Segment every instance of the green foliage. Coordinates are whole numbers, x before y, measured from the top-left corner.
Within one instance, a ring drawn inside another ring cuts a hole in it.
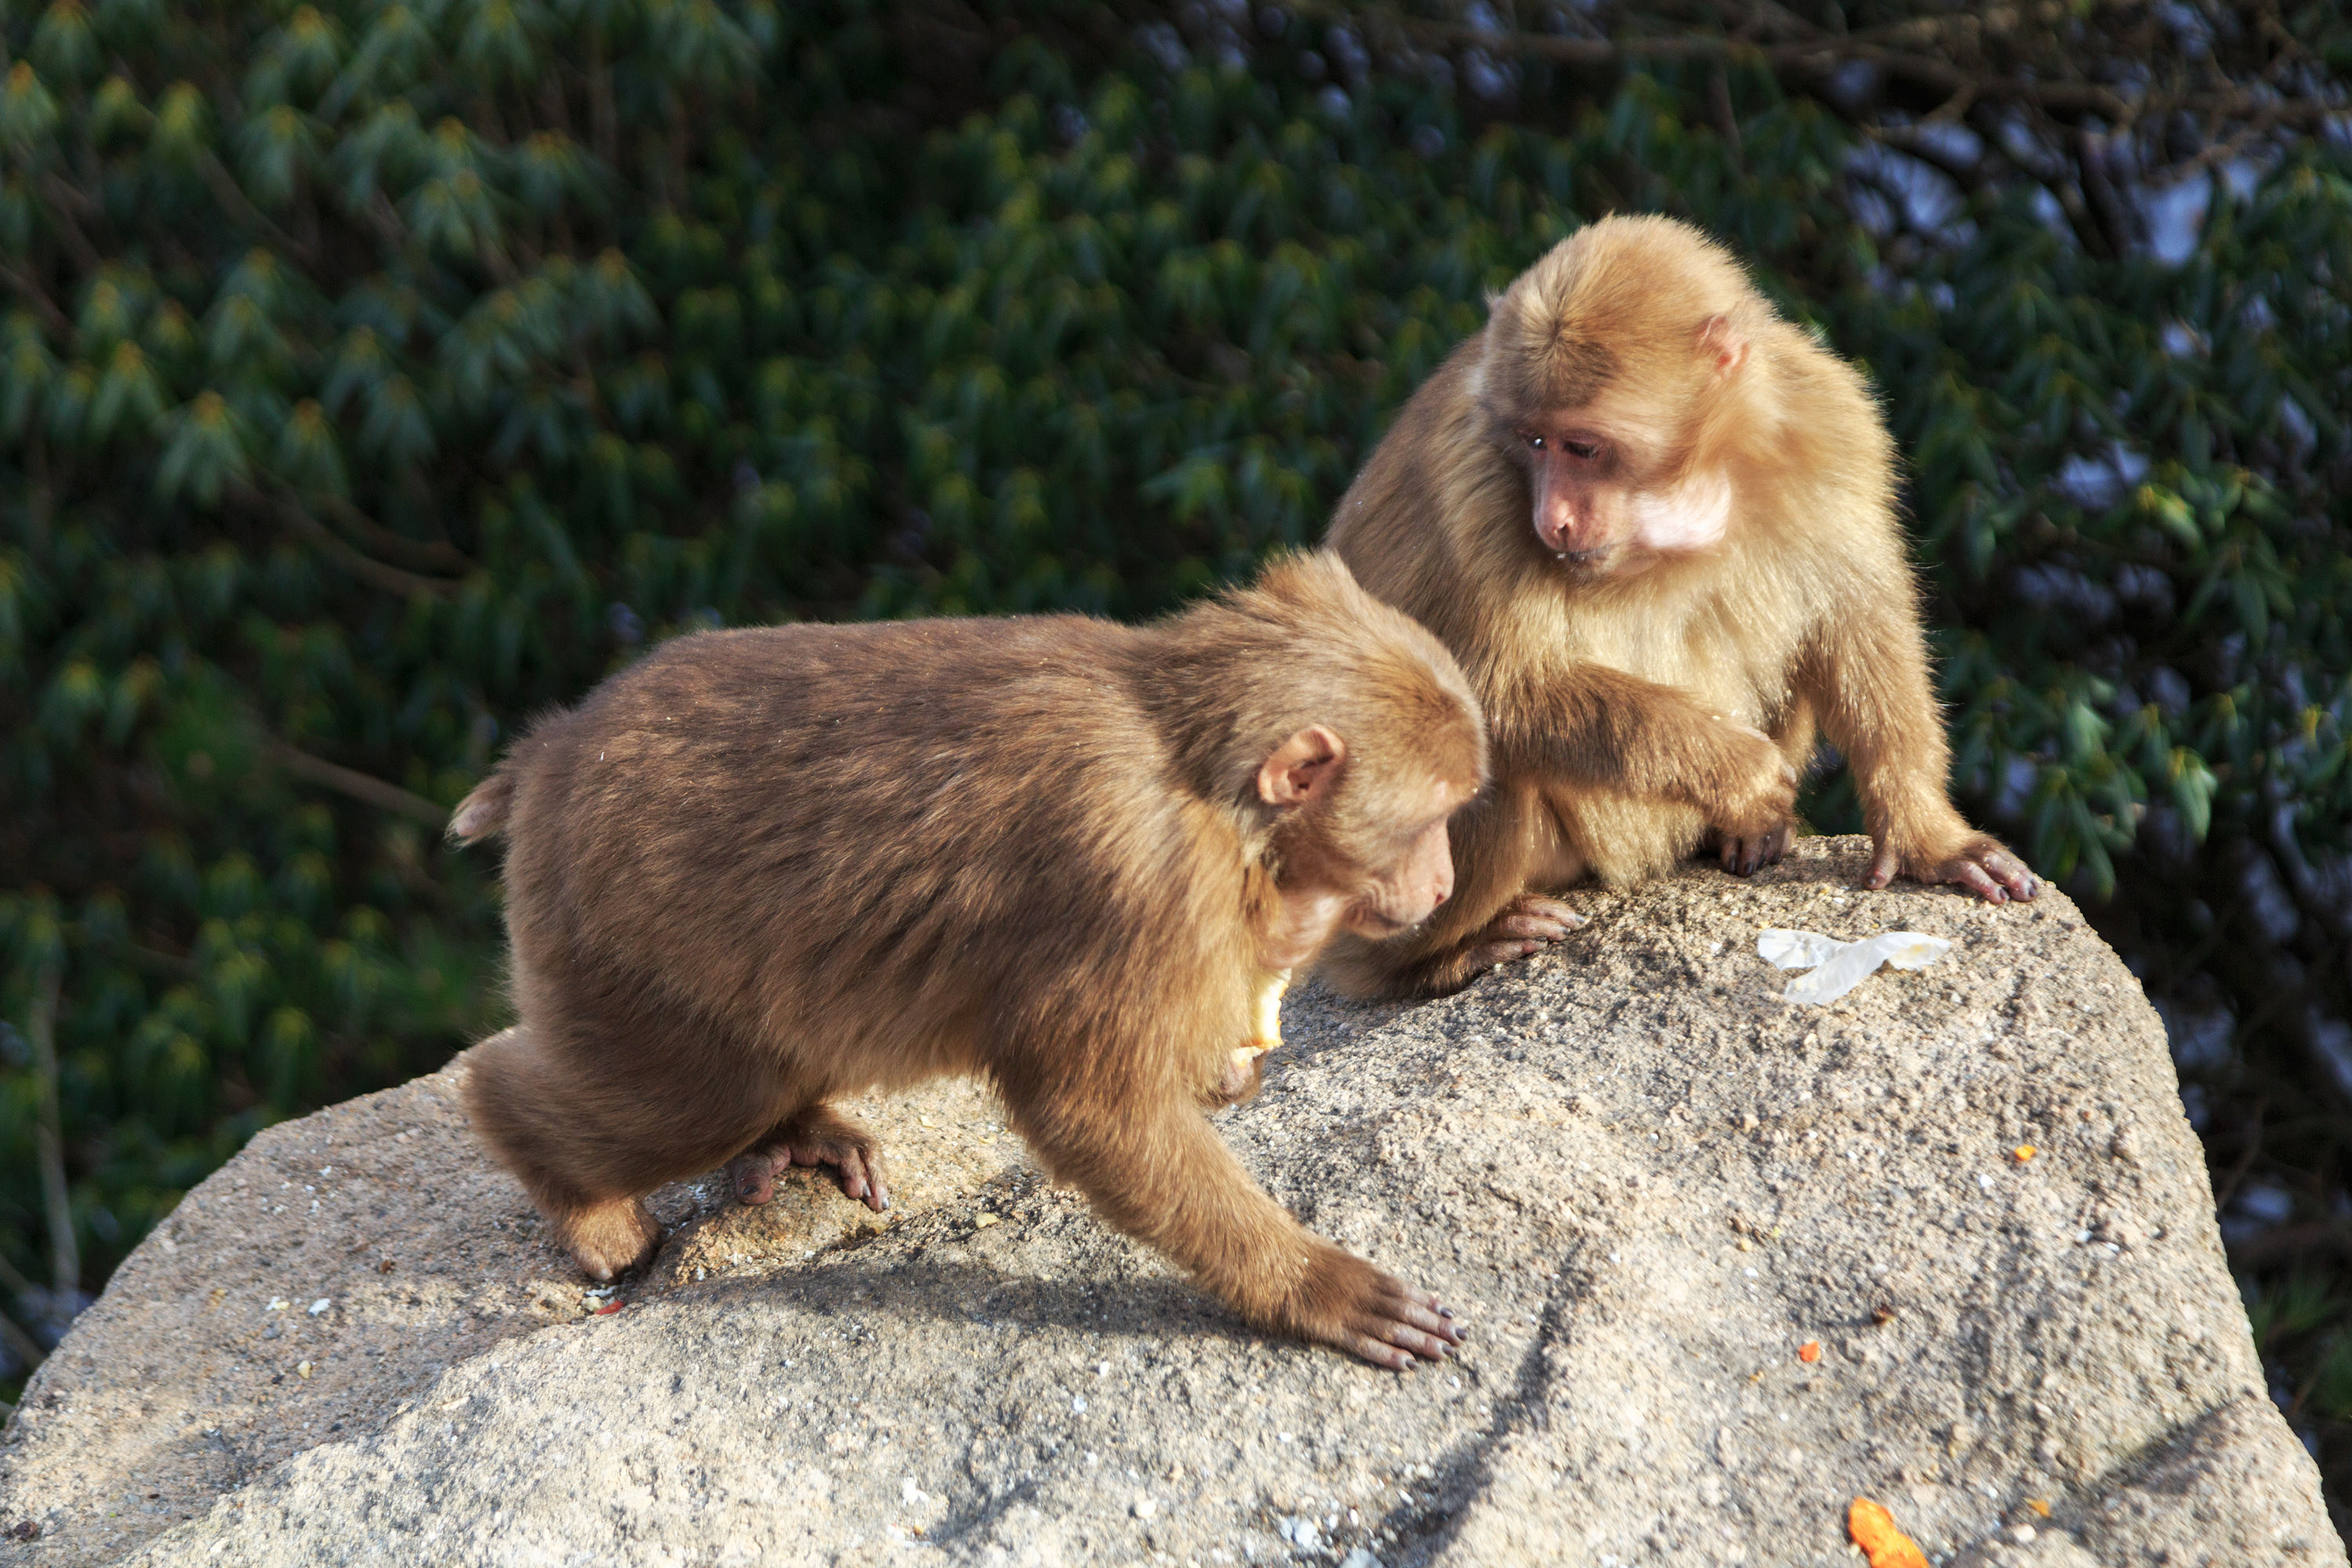
[[[1382,76],[1349,96],[1301,74],[1296,42],[1240,68],[1109,61],[1014,28],[974,60],[950,113],[887,6],[694,0],[382,0],[186,8],[125,0],[54,0],[0,18],[0,1016],[20,1020],[54,972],[73,1205],[93,1286],[182,1190],[268,1119],[422,1070],[498,1021],[496,904],[487,858],[446,850],[422,818],[455,801],[530,711],[574,697],[651,637],[724,621],[1072,608],[1145,615],[1317,536],[1328,507],[1403,397],[1482,317],[1482,298],[1581,221],[1614,209],[1683,213],[1754,257],[1767,288],[1874,374],[1907,455],[1963,786],[2053,873],[2102,892],[2122,873],[2216,866],[2214,845],[2285,835],[2299,855],[2343,849],[2352,813],[2345,494],[2352,188],[2336,144],[2311,142],[2216,216],[2187,265],[2095,258],[2024,199],[1981,198],[1952,242],[1895,256],[1846,203],[1852,132],[1816,105],[1735,74],[1739,142],[1719,136],[1706,82],[1637,75],[1597,86],[1529,68],[1517,114],[1479,125],[1441,88]],[[0,1072],[0,1252],[37,1273],[36,1095],[16,1062]]]

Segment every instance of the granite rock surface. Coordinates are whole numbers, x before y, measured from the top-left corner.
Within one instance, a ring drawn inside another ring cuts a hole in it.
[[[1697,868],[1628,894],[1579,893],[1593,924],[1550,953],[1417,1006],[1294,996],[1262,1097],[1219,1123],[1257,1177],[1313,1226],[1461,1306],[1474,1335],[1459,1360],[1400,1377],[1255,1333],[1035,1173],[981,1090],[951,1084],[867,1110],[895,1163],[887,1223],[797,1173],[767,1210],[733,1206],[714,1173],[656,1199],[675,1232],[654,1268],[608,1299],[583,1289],[514,1185],[479,1157],[446,1072],[264,1133],[146,1241],[31,1385],[0,1456],[0,1561],[53,1563],[1318,1563],[1346,1564],[1848,1564],[1847,1504],[1875,1498],[1937,1562],[1977,1568],[2346,1563],[2309,1459],[2265,1394],[2159,1025],[2133,978],[2062,896],[1992,910],[1947,889],[1858,890],[1862,841],[1817,838],[1751,881]],[[1791,1005],[1755,943],[1775,926],[1850,939],[1903,928],[1952,940],[1935,965],[1875,974],[1833,1008]]]

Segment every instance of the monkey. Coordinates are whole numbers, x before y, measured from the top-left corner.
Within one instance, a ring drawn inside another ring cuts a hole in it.
[[[660,1184],[725,1164],[738,1197],[761,1204],[788,1164],[832,1166],[846,1196],[887,1209],[887,1173],[872,1135],[835,1102],[955,1073],[986,1079],[1048,1173],[1084,1192],[1101,1218],[1173,1259],[1255,1326],[1339,1348],[1395,1371],[1449,1354],[1464,1330],[1453,1309],[1308,1231],[1249,1179],[1205,1115],[1255,1090],[1264,998],[1342,931],[1376,940],[1411,931],[1451,895],[1445,820],[1486,784],[1484,717],[1454,658],[1422,627],[1363,593],[1336,556],[1279,560],[1255,582],[1144,626],[1076,616],[730,629],[677,637],[530,729],[452,815],[452,837],[469,843],[501,830],[515,1028],[478,1048],[466,1093],[474,1126],[494,1157],[521,1182],[585,1274],[605,1280],[652,1258],[661,1232],[641,1197]]]
[[[1850,764],[1874,848],[1864,885],[1881,889],[1895,877],[1958,885],[1995,904],[2035,895],[2032,872],[1998,840],[1972,829],[1948,801],[1948,746],[1932,690],[1916,587],[1895,510],[1895,446],[1861,374],[1771,308],[1730,254],[1686,224],[1647,216],[1603,218],[1568,237],[1491,300],[1488,321],[1417,390],[1339,502],[1325,538],[1369,592],[1423,621],[1453,650],[1475,688],[1488,721],[1494,785],[1451,825],[1457,896],[1405,941],[1376,948],[1342,936],[1323,966],[1338,988],[1359,993],[1439,994],[1566,936],[1582,918],[1556,894],[1584,879],[1624,887],[1711,844],[1724,869],[1744,876],[1779,858],[1791,839],[1797,780],[1823,734]]]

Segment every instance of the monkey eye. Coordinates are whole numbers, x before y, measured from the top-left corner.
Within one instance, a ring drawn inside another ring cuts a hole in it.
[[[1565,451],[1573,458],[1582,460],[1591,460],[1601,455],[1601,447],[1598,442],[1569,440],[1562,443]]]
[[[1544,449],[1546,446],[1545,437],[1538,433],[1522,431],[1520,436],[1530,448],[1539,450]]]

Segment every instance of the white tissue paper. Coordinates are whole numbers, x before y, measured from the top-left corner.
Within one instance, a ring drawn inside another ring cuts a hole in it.
[[[1787,1001],[1825,1005],[1843,997],[1884,963],[1904,970],[1921,969],[1941,958],[1951,947],[1948,940],[1916,932],[1894,931],[1858,942],[1843,942],[1816,932],[1775,929],[1759,933],[1758,954],[1779,968],[1810,970],[1789,983],[1782,994]]]

